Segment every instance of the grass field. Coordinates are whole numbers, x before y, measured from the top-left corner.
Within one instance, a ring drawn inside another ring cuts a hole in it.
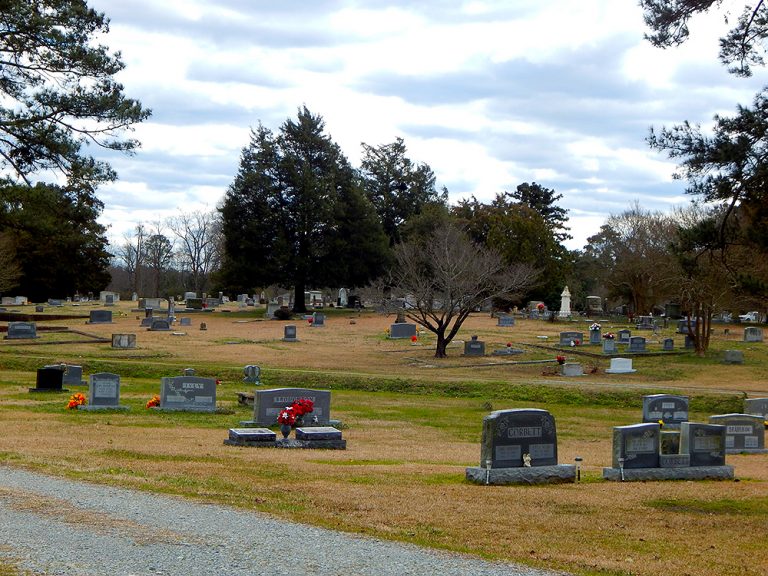
[[[604,372],[610,361],[593,354],[599,347],[566,349],[569,361],[579,361],[595,373],[575,379],[556,375],[554,345],[561,330],[587,330],[588,322],[519,321],[514,328],[500,328],[486,313],[470,317],[459,337],[465,339],[476,333],[490,351],[510,344],[526,351],[515,357],[464,358],[458,345],[446,360],[433,359],[433,338],[421,333],[418,342],[388,340],[385,332],[394,317],[329,310],[325,328],[313,328],[297,319],[299,343],[282,343],[284,322],[262,320],[260,311],[222,311],[193,315],[193,327],[177,327],[181,335],[138,329],[140,314],[130,311],[130,303],[120,304],[112,325],[85,325],[83,320],[38,321],[38,326],[64,326],[105,338],[114,333],[137,333],[137,349],[115,351],[109,344],[60,342],[63,334],[42,332],[35,342],[0,340],[0,462],[62,476],[221,503],[341,530],[583,574],[618,575],[705,574],[762,575],[768,573],[765,536],[768,531],[768,455],[729,455],[738,481],[609,483],[602,480],[601,469],[610,464],[612,427],[640,421],[643,394],[658,392],[682,393],[691,397],[691,420],[706,421],[710,414],[741,411],[743,397],[768,396],[768,343],[743,343],[740,326],[717,326],[710,354],[702,360],[687,352],[634,358],[635,374],[611,375]],[[519,407],[547,408],[557,419],[560,463],[584,457],[581,483],[549,486],[475,486],[464,481],[464,468],[479,464],[482,417],[492,410]],[[241,381],[245,364],[259,364],[265,387],[297,386],[332,389],[332,417],[344,421],[347,451],[276,450],[223,446],[228,429],[251,417],[251,410],[237,404],[237,392],[254,389]],[[85,374],[106,370],[122,375],[121,400],[132,408],[128,413],[65,411],[68,395],[30,393],[36,368],[52,361],[83,365]],[[179,375],[185,367],[194,367],[199,375],[220,378],[216,414],[171,413],[145,410],[144,405],[159,389],[159,377]],[[721,360],[723,349],[742,349],[746,364],[726,367]],[[661,337],[675,336],[679,352],[683,339],[669,328]],[[625,326],[604,321],[602,329],[615,331]],[[660,350],[660,343],[649,341],[649,349]]]

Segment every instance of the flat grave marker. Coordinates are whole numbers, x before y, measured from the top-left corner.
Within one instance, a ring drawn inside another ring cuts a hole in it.
[[[402,323],[394,323],[390,325],[389,339],[409,339],[412,337],[417,335],[417,325],[410,323],[404,322]]]

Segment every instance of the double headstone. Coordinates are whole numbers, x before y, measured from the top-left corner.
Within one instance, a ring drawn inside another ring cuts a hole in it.
[[[112,334],[112,348],[123,349],[131,349],[136,348],[136,334]]]
[[[660,442],[660,426],[657,422],[613,427],[613,439],[612,468],[619,469],[659,468]]]
[[[492,484],[573,482],[575,478],[575,467],[571,465],[558,465],[556,427],[554,418],[548,411],[539,409],[513,409],[496,411],[483,418],[483,423],[480,466],[466,469],[466,478],[475,483]]]
[[[404,323],[395,323],[390,325],[389,339],[409,339],[417,335],[417,328],[416,324],[408,323],[402,322]]]
[[[470,341],[465,342],[464,347],[464,356],[485,356],[485,341],[479,341],[477,336],[473,335]]]
[[[211,378],[205,378],[194,376],[179,376],[177,377],[164,377],[161,381],[161,402],[160,407],[165,410],[205,412],[214,412],[216,408],[216,380]]]
[[[584,336],[582,332],[572,331],[566,331],[560,332],[559,339],[559,345],[564,346],[577,345],[583,343],[584,339]]]
[[[260,367],[256,365],[246,365],[243,372],[244,376],[243,381],[249,383],[257,384],[261,384],[260,379]]]
[[[655,394],[643,396],[643,408],[642,417],[644,423],[657,423],[662,420],[664,428],[679,429],[682,423],[688,421],[689,415],[689,397],[665,394]]]
[[[102,310],[91,310],[89,316],[88,324],[100,324],[111,323],[113,322],[112,315],[112,311]]]
[[[297,400],[306,398],[314,402],[313,412],[305,416],[305,424],[313,423],[327,425],[330,421],[331,392],[326,390],[320,390],[297,388],[283,388],[267,390],[257,390],[254,395],[254,405],[253,424],[260,426],[271,426],[276,423],[279,412]]]
[[[36,327],[36,323],[32,322],[8,322],[8,330],[5,339],[33,339],[37,338]]]
[[[725,436],[725,451],[730,454],[739,453],[765,453],[765,419],[761,416],[746,414],[726,414],[710,416],[709,423],[724,425],[726,429]]]

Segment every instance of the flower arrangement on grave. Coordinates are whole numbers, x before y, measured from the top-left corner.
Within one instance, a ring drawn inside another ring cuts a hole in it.
[[[566,359],[566,357],[562,355],[558,355],[557,357],[556,355],[556,360],[558,363],[558,364],[562,365],[565,363]]]
[[[664,424],[664,421],[660,419],[658,421],[659,426],[663,428]]]
[[[539,312],[543,312],[545,309],[545,304],[540,302],[541,303],[538,303],[536,307]]]
[[[592,323],[589,328],[590,331],[599,331],[601,330],[601,326],[599,323],[595,322],[596,323]]]
[[[615,334],[611,332],[606,332],[608,333],[603,334],[603,338],[608,340],[612,340],[616,338]]]
[[[79,392],[74,394],[70,397],[69,401],[66,407],[68,409],[75,409],[79,406],[88,404],[85,395]]]
[[[282,425],[290,425],[291,427],[303,424],[303,417],[313,411],[314,407],[314,402],[311,400],[304,397],[293,402],[291,406],[287,407],[280,411],[277,418],[277,422]]]
[[[160,406],[161,400],[159,395],[155,395],[147,402],[146,407],[147,409]]]

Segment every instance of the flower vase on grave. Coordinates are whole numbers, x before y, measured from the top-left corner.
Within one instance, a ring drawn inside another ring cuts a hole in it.
[[[288,438],[292,428],[290,424],[281,424],[280,427],[281,434],[283,435],[283,438]]]

